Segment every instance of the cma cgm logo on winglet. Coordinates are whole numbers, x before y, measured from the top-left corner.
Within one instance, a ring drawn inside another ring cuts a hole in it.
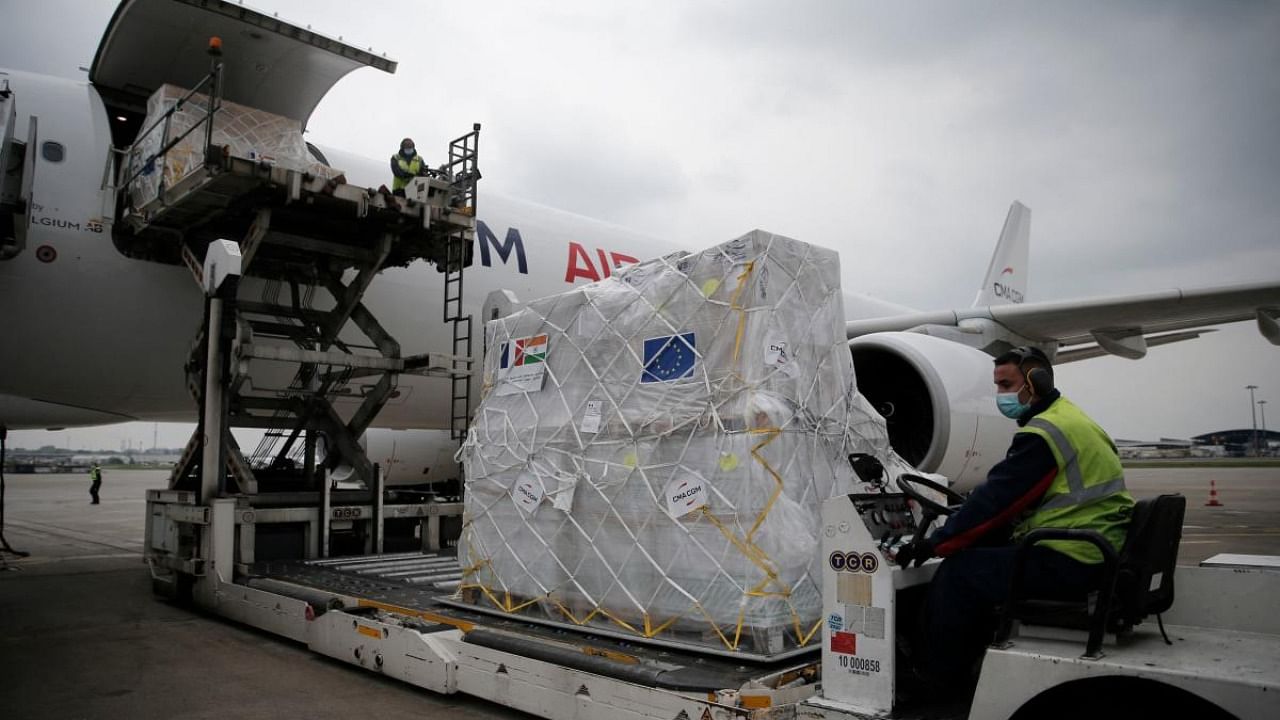
[[[998,280],[993,283],[993,292],[998,297],[1004,298],[1015,304],[1024,302],[1024,297],[1022,292]],[[1000,273],[999,278],[1003,279],[1007,275],[1014,275],[1014,270],[1011,266],[1007,266]]]
[[[576,242],[568,242],[567,249],[565,282],[571,284],[579,279],[595,281],[610,277],[613,270],[624,265],[638,262],[637,258],[623,253],[594,248],[597,261],[593,261],[592,254],[583,245]],[[476,224],[481,264],[485,267],[493,267],[495,263],[494,255],[505,266],[513,261],[519,274],[528,274],[528,262],[522,237],[518,228],[509,227],[502,241],[485,222],[480,221]]]

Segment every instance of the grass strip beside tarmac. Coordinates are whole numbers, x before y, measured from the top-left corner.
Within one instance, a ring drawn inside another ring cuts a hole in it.
[[[1269,458],[1180,458],[1158,459],[1125,459],[1121,461],[1124,468],[1244,468],[1267,467],[1280,467],[1280,458],[1273,457]]]

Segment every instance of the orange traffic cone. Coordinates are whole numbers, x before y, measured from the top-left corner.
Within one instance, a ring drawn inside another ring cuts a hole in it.
[[[1211,485],[1209,498],[1205,505],[1212,507],[1220,507],[1224,505],[1219,501],[1216,488],[1216,481],[1211,479]]]

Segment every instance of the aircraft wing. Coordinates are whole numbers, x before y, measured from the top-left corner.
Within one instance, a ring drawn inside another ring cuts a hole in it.
[[[1053,360],[1057,365],[1114,354],[1095,342],[1067,347],[1059,350]],[[1193,330],[1164,334],[1143,336],[1145,344],[1148,348],[1197,338],[1204,334],[1215,332],[1215,328],[1202,328]]]
[[[947,335],[958,340],[966,331],[989,337],[993,323],[1004,335],[1039,344],[1056,343],[1071,360],[1106,353],[1132,358],[1144,356],[1147,346],[1194,338],[1200,332],[1186,332],[1209,326],[1254,319],[1269,342],[1280,346],[1280,282],[1193,289],[1175,289],[1141,294],[1060,301],[980,306],[948,311],[915,313],[847,322],[847,333],[850,338],[874,332],[899,331],[927,331],[931,326],[958,330]],[[1071,357],[1071,347],[1094,343],[1100,351],[1081,351]]]

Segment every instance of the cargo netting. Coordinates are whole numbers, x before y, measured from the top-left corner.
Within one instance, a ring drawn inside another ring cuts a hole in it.
[[[856,452],[878,458],[890,478],[912,469],[891,451],[884,421],[857,391],[845,331],[838,255],[831,251],[760,230],[700,253],[667,257],[626,267],[605,280],[536,301],[487,324],[482,396],[460,454],[466,481],[464,528],[459,553],[465,576],[455,599],[493,612],[731,653],[777,657],[821,640],[820,503],[835,495],[872,489],[854,474],[848,457]]]

